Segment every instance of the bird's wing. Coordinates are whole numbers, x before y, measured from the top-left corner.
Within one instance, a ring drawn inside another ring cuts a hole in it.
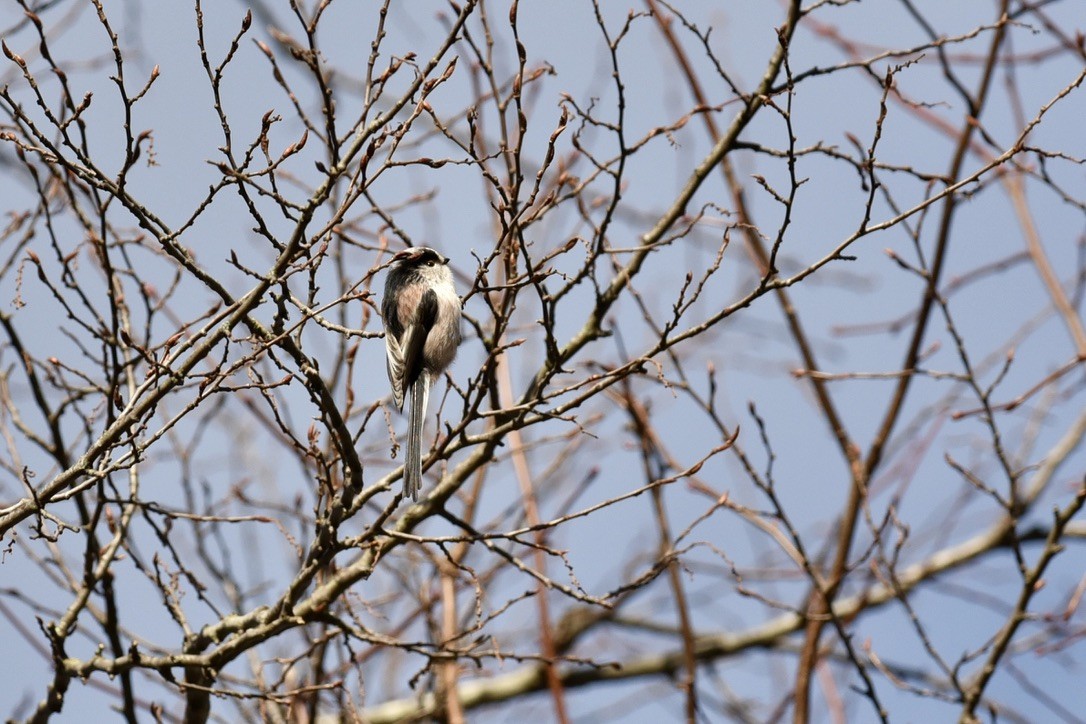
[[[395,403],[401,411],[403,407],[405,394],[407,387],[404,383],[405,364],[402,344],[391,331],[387,331],[385,337],[387,372],[392,389]]]
[[[432,289],[428,289],[421,297],[415,311],[414,318],[404,327],[402,335],[398,338],[393,334],[386,334],[386,351],[388,372],[397,406],[402,410],[405,395],[423,371],[425,343],[430,331],[436,322],[438,313],[438,297]]]

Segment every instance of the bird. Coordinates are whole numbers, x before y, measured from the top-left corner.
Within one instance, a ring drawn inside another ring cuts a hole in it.
[[[384,325],[387,371],[396,406],[402,412],[406,397],[410,394],[408,441],[403,476],[403,495],[417,502],[421,484],[422,434],[430,388],[455,358],[461,339],[461,301],[456,291],[448,259],[430,247],[411,247],[394,254],[386,279],[381,310]]]

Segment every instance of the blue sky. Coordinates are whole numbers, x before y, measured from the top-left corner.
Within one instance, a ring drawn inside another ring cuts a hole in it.
[[[777,494],[802,537],[816,553],[833,533],[849,477],[805,382],[791,374],[801,364],[776,302],[765,295],[677,353],[697,390],[707,391],[706,364],[718,370],[718,409],[760,471],[769,462],[748,405],[754,404],[772,442]],[[134,115],[133,127],[153,129],[154,166],[139,166],[130,177],[141,199],[171,226],[186,219],[221,173],[210,163],[223,140],[197,50],[193,8],[188,3],[112,2],[105,5],[131,55],[125,66],[129,87],[138,87],[157,65],[161,76]],[[979,416],[953,417],[977,405],[974,394],[947,378],[917,379],[884,465],[873,481],[872,516],[880,519],[891,503],[909,534],[901,555],[908,564],[984,530],[999,512],[947,465],[947,455],[998,482],[988,429]],[[892,261],[886,249],[913,263],[917,252],[902,226],[865,236],[849,249],[855,260],[834,262],[790,289],[825,372],[891,373],[899,370],[909,331],[863,331],[913,311],[924,284]],[[1015,357],[993,398],[1014,399],[1075,355],[1075,348],[1033,267],[1019,263],[953,291],[947,308],[983,384],[991,384],[1012,347]],[[617,116],[608,55],[587,1],[521,2],[519,26],[529,68],[550,67],[527,94],[526,164],[538,164],[566,97],[612,122]],[[242,484],[266,497],[313,506],[313,481],[242,408],[228,406],[220,413],[183,422],[174,430],[179,440],[202,434],[199,457],[187,471],[165,445],[151,458],[145,495],[165,505],[187,505],[176,481],[191,476],[215,500]],[[759,595],[796,605],[806,587],[780,549],[733,514],[718,514],[697,525],[683,559],[697,627],[708,632],[745,630],[781,613],[742,593],[724,562],[748,572]],[[474,167],[391,170],[373,190],[375,200],[392,207],[415,195],[428,199],[395,215],[403,234],[452,256],[463,291],[495,241],[495,215]],[[556,488],[543,495],[543,517],[556,516],[591,467],[600,470],[578,508],[627,492],[643,475],[625,421],[603,395],[576,411],[587,432],[575,457],[561,461],[568,424],[541,425],[525,432],[533,474],[551,472]],[[1010,555],[998,554],[945,575],[910,599],[945,660],[982,648],[999,628],[1020,585]],[[936,128],[940,121],[957,130],[966,111],[930,51],[896,73],[898,87],[913,107],[890,100],[879,140],[877,160],[932,174],[945,174],[954,139]],[[799,188],[781,253],[781,272],[790,275],[814,263],[858,228],[867,196],[853,167],[822,153],[798,158]],[[551,542],[567,551],[578,580],[594,595],[606,593],[652,560],[654,527],[645,496],[560,527]],[[631,156],[609,244],[632,248],[672,201],[711,144],[697,118]],[[849,153],[873,143],[882,90],[864,70],[851,68],[802,81],[792,97],[792,127],[799,148],[820,144]],[[865,57],[925,43],[926,35],[898,2],[824,6],[796,34],[789,57],[793,74],[848,60],[824,30],[833,27]],[[627,137],[633,140],[688,113],[694,104],[654,23],[637,18],[617,51],[625,90]],[[1014,143],[1021,127],[1015,102],[1029,119],[1081,73],[1082,59],[1060,52],[998,74],[965,176]],[[706,216],[688,237],[660,252],[634,286],[648,309],[665,317],[688,273],[711,264],[735,209],[716,173],[699,188],[687,211],[704,210]],[[713,28],[707,45],[742,89],[754,88],[773,49],[783,12],[775,3],[687,4],[679,5],[701,29]],[[991,180],[958,204],[944,284],[1023,251],[1025,238],[1004,187]],[[225,75],[222,94],[237,144],[254,137],[267,110],[283,116],[268,138],[281,151],[304,131],[259,48],[245,41]],[[1074,203],[1030,177],[1026,197],[1044,249],[1069,292],[1079,271],[1083,232],[1082,166],[1052,158],[1045,169]],[[264,269],[274,257],[236,196],[224,195],[182,236],[182,243],[238,295],[252,282],[227,262],[232,252],[247,268]],[[1082,410],[1081,375],[1073,374],[997,422],[1019,466],[1037,466]],[[336,100],[341,120],[355,113],[375,19],[368,6],[333,2],[319,35],[324,61],[340,69]],[[570,692],[570,709],[577,720],[681,720],[682,698],[667,682],[639,680]],[[648,375],[634,382],[675,457],[689,466],[721,437],[685,398]],[[771,704],[795,674],[792,653],[761,652],[721,661],[701,680],[709,701],[724,691]],[[275,526],[254,524],[222,541],[255,605],[263,585],[283,584],[295,552]],[[854,622],[854,641],[903,666],[933,667],[902,606],[889,605]],[[745,148],[732,154],[760,233],[772,240],[783,218],[782,207],[753,178],[782,190],[789,179],[784,161]],[[109,170],[122,160],[118,103],[105,69],[93,66],[72,74],[79,88],[95,93],[88,115],[95,157]],[[447,22],[442,3],[393,4],[382,59],[411,52],[428,59]],[[894,379],[837,381],[830,386],[850,434],[866,450],[886,409]],[[1019,654],[1014,665],[1072,711],[1083,711],[1081,652],[1073,646],[1058,654]],[[735,230],[722,267],[684,324],[694,324],[747,293],[758,280]],[[654,334],[628,299],[607,317],[618,335],[592,344],[574,371],[576,375],[650,345]],[[1084,100],[1080,90],[1056,104],[1030,137],[1036,145],[1081,158]],[[7,634],[21,655],[4,657],[0,700],[36,701],[49,665],[21,636]],[[45,291],[24,283],[16,323],[31,331],[36,348],[73,353]],[[64,3],[41,16],[63,28],[50,43],[58,57],[73,60],[104,55],[103,30],[86,11],[64,26]],[[126,608],[140,611],[139,634],[173,647],[177,639],[155,590],[131,571],[120,581]],[[521,390],[546,352],[537,328],[538,306],[526,295],[512,330],[527,341],[508,352],[513,384]],[[1057,613],[1081,578],[1086,558],[1074,541],[1052,567],[1031,611]],[[917,3],[939,35],[955,36],[994,22],[990,3]],[[709,461],[698,475],[742,506],[768,506],[733,455]],[[584,650],[609,656],[672,649],[677,640],[628,627],[595,633]],[[956,717],[958,708],[911,694],[876,676],[879,693],[895,721]],[[21,550],[5,560],[0,576],[53,606],[67,605],[32,558]],[[375,402],[387,394],[380,339],[364,339],[351,382],[357,394]],[[420,662],[379,660],[363,669],[370,704],[408,694],[401,682]],[[736,110],[729,90],[694,37],[679,33],[724,127]],[[511,463],[502,451],[481,502],[481,519],[498,518],[519,499]],[[221,58],[244,15],[243,3],[219,2],[203,8],[207,45]],[[592,231],[571,209],[530,227],[530,240],[541,253]],[[960,375],[963,364],[945,320],[938,315],[929,330],[924,368]],[[469,57],[460,46],[457,73],[429,99],[439,114],[455,114],[472,88]],[[963,86],[975,87],[992,30],[948,47]],[[708,504],[681,481],[668,489],[668,512],[675,532],[695,523]],[[498,77],[513,72],[516,55],[503,6],[488,5]],[[1014,675],[999,675],[991,693],[1024,716],[1050,716]],[[393,470],[386,429],[380,423],[365,430],[358,447],[374,477]],[[675,625],[666,588],[653,588],[623,611],[630,619]],[[766,111],[740,137],[747,143],[782,149],[789,139],[782,115]],[[1052,505],[1065,504],[1085,458],[1076,450],[1030,520],[1044,521]],[[879,178],[901,209],[919,204],[933,188],[907,174],[885,171]],[[541,695],[506,708],[481,709],[472,721],[548,716],[549,704]],[[505,642],[529,635],[536,611],[527,601],[512,607],[497,631]],[[1013,25],[1011,49],[1025,58],[1054,44],[1035,24]],[[555,328],[561,340],[578,330],[592,291],[585,286],[560,311]],[[110,699],[77,685],[62,719],[107,711]],[[470,332],[450,374],[464,384],[482,364],[483,347]],[[284,391],[290,423],[303,432],[313,414],[303,390]],[[201,285],[183,278],[178,297],[192,317],[212,301]],[[460,151],[434,134],[411,138],[422,156],[458,158]],[[338,339],[316,327],[304,339],[317,358],[332,359]],[[604,129],[584,129],[582,143],[605,159],[618,145]],[[25,177],[0,178],[10,209],[30,204]],[[922,249],[930,254],[938,218],[937,211],[912,217]],[[389,574],[368,582],[356,595],[378,599],[405,584]],[[320,153],[312,139],[291,172],[312,183]],[[1071,34],[1082,24],[1072,3],[1054,3],[1046,11]],[[489,593],[497,602],[524,590],[531,581],[506,573]],[[5,39],[12,49],[32,59],[35,43],[24,26]],[[632,6],[605,2],[605,25],[617,33]],[[147,277],[166,288],[172,266],[148,254]],[[33,612],[10,594],[3,602],[33,632]],[[345,257],[364,276],[378,258],[357,249]],[[867,721],[871,705],[853,696],[848,719]],[[486,321],[487,309],[477,294],[466,304],[465,314]],[[896,215],[881,196],[872,206],[874,224]],[[271,43],[265,17],[257,12],[251,36]],[[0,279],[0,303],[15,298],[14,275]],[[493,143],[497,119],[484,108],[479,123]],[[360,327],[365,319],[360,303],[346,305],[345,318]],[[856,681],[847,667],[834,667],[841,693]],[[194,625],[217,618],[190,598]],[[287,78],[301,87],[303,74],[282,58]],[[601,180],[585,197],[606,199],[611,190]],[[26,449],[26,462],[48,475],[48,464]],[[438,520],[421,529],[430,536],[453,531]],[[660,357],[662,377],[677,380],[673,361]],[[2,81],[25,95],[9,63]],[[276,234],[288,234],[292,223],[273,214]],[[0,28],[14,27],[21,13],[0,14]],[[61,544],[78,557],[82,542],[73,536]],[[844,593],[870,581],[858,571]],[[285,11],[275,9],[287,31],[297,32]],[[905,59],[872,63],[879,73]],[[256,313],[269,321],[276,310],[268,304]],[[853,552],[871,542],[864,527]],[[315,100],[308,88],[299,101],[309,109]],[[376,231],[381,225],[365,216],[359,225]],[[816,712],[827,708],[816,683]],[[571,129],[559,149],[570,152]],[[558,613],[570,602],[553,597]]]

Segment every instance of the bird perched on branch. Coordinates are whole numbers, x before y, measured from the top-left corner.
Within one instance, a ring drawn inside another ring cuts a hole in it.
[[[406,396],[410,391],[409,425],[407,451],[404,467],[404,496],[417,501],[421,484],[421,441],[430,387],[454,359],[460,340],[461,301],[455,289],[448,259],[429,247],[414,247],[395,253],[386,280],[382,308],[384,324],[388,374],[397,407],[402,411]]]

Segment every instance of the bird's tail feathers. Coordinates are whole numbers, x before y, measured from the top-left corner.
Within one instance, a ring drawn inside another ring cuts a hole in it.
[[[422,436],[425,419],[429,393],[429,375],[424,372],[413,382],[410,393],[411,397],[407,451],[404,470],[404,496],[417,501],[422,479]]]

